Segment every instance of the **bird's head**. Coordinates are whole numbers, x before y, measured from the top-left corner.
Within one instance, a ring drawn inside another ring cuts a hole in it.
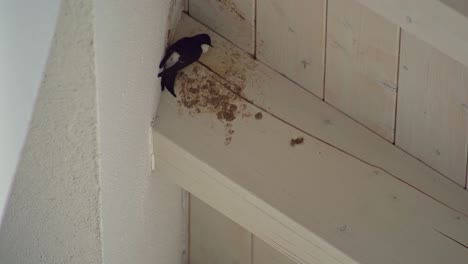
[[[213,47],[211,43],[211,39],[209,35],[207,34],[200,34],[196,36],[198,39],[201,45],[202,49],[204,53],[208,51],[210,47]]]

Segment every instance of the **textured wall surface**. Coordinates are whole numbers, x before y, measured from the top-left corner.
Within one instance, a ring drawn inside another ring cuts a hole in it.
[[[181,263],[183,234],[183,213],[181,205],[181,189],[158,175],[151,175],[150,150],[151,121],[156,109],[160,91],[159,81],[157,77],[157,67],[163,54],[167,35],[169,11],[172,5],[170,0],[141,0],[129,1],[101,0],[96,2],[96,61],[99,114],[99,145],[101,161],[100,173],[102,182],[102,208],[103,262],[111,264],[128,263],[160,263]]]
[[[30,129],[15,178],[4,220],[0,233],[0,263],[101,263],[101,250],[99,225],[97,135],[96,131],[97,117],[94,66],[92,0],[65,0],[62,4],[56,31],[43,82],[39,91]]]
[[[5,210],[10,190],[28,131],[34,107],[45,69],[55,29],[61,0],[36,1],[24,0],[0,0],[0,62],[0,109],[0,120],[2,120],[0,128],[0,225]]]
[[[152,175],[150,163],[150,124],[157,108],[160,90],[157,74],[157,65],[163,53],[169,28],[173,29],[184,1],[155,0],[121,1],[63,0],[55,37],[43,82],[39,93],[31,126],[19,166],[0,233],[0,263],[179,263],[185,259],[183,243],[185,239],[181,189],[157,175]]]

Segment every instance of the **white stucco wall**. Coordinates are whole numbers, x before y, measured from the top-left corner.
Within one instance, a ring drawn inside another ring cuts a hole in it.
[[[171,5],[171,0],[96,0],[96,58],[99,113],[99,143],[101,162],[100,172],[102,185],[102,213],[103,263],[116,264],[138,263],[142,264],[151,263],[166,264],[181,263],[182,257],[183,225],[181,201],[181,189],[165,179],[151,173],[150,150],[151,121],[156,109],[160,91],[159,81],[157,77],[157,67],[162,56],[167,34],[169,12]]]
[[[158,175],[152,175],[150,164],[150,124],[156,110],[160,92],[159,81],[156,76],[158,63],[163,54],[169,23],[175,23],[183,1],[179,0],[174,4],[169,0],[63,0],[56,33],[25,145],[16,174],[0,235],[0,263],[159,263],[181,263],[184,259],[185,223],[181,189]],[[171,7],[176,15],[168,19]]]
[[[29,131],[15,177],[0,234],[0,263],[10,264],[65,263],[101,263],[101,251],[99,223],[99,204],[97,130],[97,115],[94,64],[92,0],[64,0],[61,6],[56,32],[43,79],[34,109]],[[10,89],[20,89],[18,86]]]
[[[10,189],[27,133],[33,110],[34,103],[39,89],[49,53],[50,46],[54,32],[60,4],[60,0],[37,1],[25,0],[0,0],[0,121],[1,119],[0,129],[0,224]]]

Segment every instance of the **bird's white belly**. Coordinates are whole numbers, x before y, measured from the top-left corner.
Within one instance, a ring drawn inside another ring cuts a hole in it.
[[[167,69],[171,67],[179,61],[180,55],[179,53],[175,52],[173,52],[170,56],[166,62],[164,66],[165,68],[166,69]]]
[[[203,53],[205,53],[209,50],[210,46],[206,44],[202,44],[201,46]]]

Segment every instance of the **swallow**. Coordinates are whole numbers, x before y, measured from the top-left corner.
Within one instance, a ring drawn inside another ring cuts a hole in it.
[[[175,80],[178,72],[182,69],[198,60],[202,54],[207,52],[211,46],[211,37],[207,34],[200,34],[190,37],[185,37],[179,40],[167,48],[165,55],[161,61],[159,67],[162,71],[158,75],[161,79],[161,86],[162,92],[166,88],[175,98],[176,96],[174,89]]]

